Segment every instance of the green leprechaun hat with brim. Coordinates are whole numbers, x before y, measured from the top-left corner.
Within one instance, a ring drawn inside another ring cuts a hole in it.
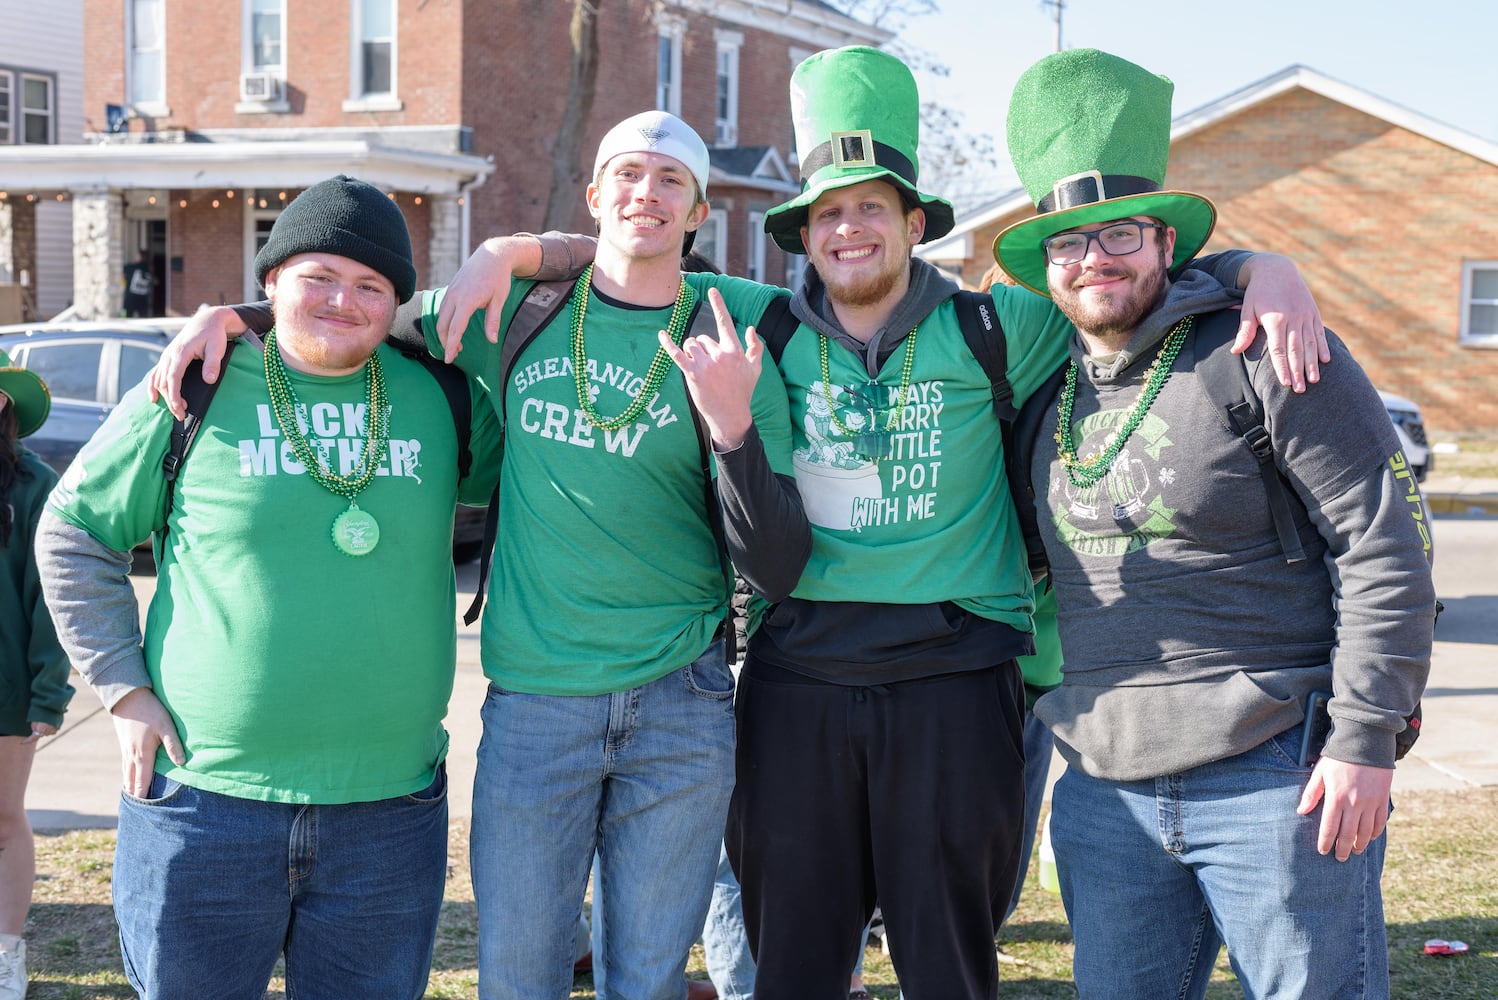
[[[1131,216],[1150,216],[1177,230],[1172,270],[1196,256],[1215,226],[1216,209],[1208,198],[1182,191],[1162,190],[1169,153],[1173,83],[1128,61],[1095,49],[1075,49],[1048,56],[1030,67],[1017,82],[1009,107],[1007,130],[1009,156],[1039,215],[1003,229],[994,241],[994,254],[1000,266],[1020,284],[1048,296],[1043,240],[1057,232]]]
[[[800,231],[806,221],[809,208],[824,192],[870,180],[885,180],[908,193],[925,212],[926,225],[922,243],[942,237],[954,227],[954,212],[950,203],[917,190],[918,172],[919,99],[915,81],[907,66],[891,54],[872,48],[856,46],[818,52],[803,61],[792,74],[790,96],[803,188],[802,194],[766,212],[764,229],[787,253],[806,254]]]
[[[18,438],[25,438],[41,427],[49,415],[51,402],[50,392],[45,383],[38,375],[28,369],[12,366],[10,358],[4,351],[0,351],[0,390],[11,399],[16,414]]]

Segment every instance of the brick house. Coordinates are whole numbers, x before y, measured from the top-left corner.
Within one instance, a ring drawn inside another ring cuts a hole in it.
[[[1345,339],[1377,387],[1411,398],[1422,405],[1427,424],[1444,432],[1498,432],[1498,146],[1297,65],[1174,120],[1168,186],[1211,196],[1220,214],[1208,251],[1235,246],[1283,253],[1295,259],[1313,289],[1327,325]],[[993,260],[992,241],[1002,228],[1033,214],[1033,205],[1019,188],[965,217],[950,236],[922,250],[922,255],[976,283]]]
[[[85,317],[119,314],[122,267],[143,256],[156,278],[154,311],[176,313],[257,295],[251,262],[280,209],[304,187],[338,172],[357,176],[386,189],[407,216],[422,286],[446,281],[476,242],[490,234],[543,229],[553,182],[553,155],[569,101],[571,2],[553,0],[81,0],[82,143],[61,136],[51,145],[0,145],[0,190],[12,206],[27,199],[71,204],[74,308]],[[711,217],[697,244],[731,272],[783,283],[796,267],[760,231],[761,214],[796,191],[787,82],[796,63],[821,47],[885,42],[889,34],[846,16],[818,0],[601,0],[597,6],[598,72],[592,111],[579,127],[576,163],[562,165],[561,204],[575,206],[564,227],[592,229],[582,197],[596,144],[613,122],[657,106],[681,114],[712,146]]]

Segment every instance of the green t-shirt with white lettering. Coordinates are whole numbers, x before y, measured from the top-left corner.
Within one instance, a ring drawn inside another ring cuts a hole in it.
[[[994,415],[989,379],[964,340],[952,299],[939,305],[885,361],[876,380],[870,380],[863,358],[804,325],[787,343],[780,364],[793,415],[795,477],[813,530],[813,554],[792,596],[810,601],[927,604],[952,601],[970,612],[1031,632],[1032,586],[1004,466],[1000,423]],[[1007,339],[1009,376],[1018,406],[1045,381],[1066,355],[1070,324],[1045,297],[1001,286],[994,290],[994,304]],[[830,393],[824,387],[821,348],[825,342]],[[902,407],[900,390],[908,362],[910,372]]]
[[[475,385],[471,386],[473,475],[459,487],[452,411],[432,374],[388,347],[379,348],[390,405],[387,454],[356,503],[379,523],[379,540],[370,553],[354,558],[334,547],[331,525],[350,504],[307,476],[271,411],[260,350],[244,346],[233,353],[178,481],[144,633],[144,656],[155,692],[173,716],[189,758],[182,768],[158,754],[156,771],[194,787],[247,799],[322,804],[378,800],[415,792],[430,784],[448,746],[442,722],[454,683],[456,618],[451,546],[454,500],[485,503],[499,459],[500,428]],[[55,513],[113,549],[126,550],[162,528],[165,488],[161,465],[174,420],[163,405],[149,403],[142,385],[130,391],[75,460],[49,502]],[[348,474],[363,452],[368,405],[364,374],[319,378],[289,371],[310,440]]]
[[[497,390],[502,352],[484,338],[482,311],[471,319],[456,363],[489,389],[494,407],[503,399],[506,441],[500,485],[500,524],[482,629],[482,661],[486,675],[503,689],[546,695],[593,695],[637,688],[689,663],[704,651],[727,614],[729,598],[705,504],[701,454],[683,379],[674,364],[639,419],[610,432],[592,425],[581,409],[572,358],[570,307],[565,307],[520,354],[503,397]],[[640,389],[672,310],[635,308],[602,298],[594,291],[587,304],[584,338],[588,390],[597,413],[607,420],[623,413]],[[766,362],[752,401],[754,420],[774,471],[790,475],[790,439],[785,393],[774,364]],[[741,334],[779,291],[735,278],[720,286]],[[429,347],[440,352],[434,325],[443,292],[427,292],[422,307]],[[505,305],[501,327],[504,331],[530,283],[517,283]]]

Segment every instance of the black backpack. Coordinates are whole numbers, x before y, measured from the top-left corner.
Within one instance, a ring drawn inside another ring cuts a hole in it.
[[[1292,563],[1306,559],[1296,528],[1294,511],[1306,509],[1275,464],[1273,443],[1264,422],[1263,404],[1251,382],[1246,357],[1230,352],[1241,318],[1236,310],[1224,310],[1198,318],[1190,345],[1194,353],[1194,371],[1223,425],[1242,440],[1258,463],[1273,523],[1286,561]],[[1063,365],[1026,403],[1015,426],[1015,448],[1007,454],[1009,482],[1021,525],[1032,575],[1038,580],[1049,573],[1030,474],[1040,425],[1060,392],[1067,367]],[[1396,735],[1396,760],[1404,757],[1418,738],[1422,719],[1420,703],[1406,719],[1406,728]],[[1441,609],[1439,601],[1434,612],[1438,615]]]

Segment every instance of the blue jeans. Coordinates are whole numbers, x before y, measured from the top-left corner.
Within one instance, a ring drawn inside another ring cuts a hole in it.
[[[751,1000],[755,979],[755,964],[749,948],[739,885],[730,865],[725,847],[721,852],[707,919],[702,934],[707,971],[722,1000]]]
[[[112,883],[126,975],[144,1000],[260,1000],[278,957],[285,953],[287,998],[330,1000],[349,997],[420,998],[426,986],[446,876],[447,810],[445,768],[440,768],[432,785],[421,793],[382,801],[336,805],[300,805],[255,801],[199,790],[156,774],[145,799],[122,795]]]
[[[1389,992],[1386,939],[1380,885],[1386,841],[1383,836],[1343,864],[1315,851],[1321,809],[1303,818],[1295,810],[1311,770],[1297,766],[1301,728],[1297,726],[1240,755],[1153,780],[1118,782],[1098,780],[1069,767],[1054,789],[1051,829],[1063,899],[1075,939],[1074,978],[1083,1000],[1149,1000],[1203,997],[1220,944],[1226,942],[1230,960],[1247,998],[1388,998]]]
[[[608,941],[593,963],[604,963],[610,1000],[680,1000],[686,958],[704,923],[733,781],[733,681],[719,641],[697,659],[649,684],[609,695],[569,697],[518,694],[492,685],[483,707],[470,847],[479,923],[479,991],[484,1000],[560,1000],[571,993],[573,932],[593,855],[598,852]]]

